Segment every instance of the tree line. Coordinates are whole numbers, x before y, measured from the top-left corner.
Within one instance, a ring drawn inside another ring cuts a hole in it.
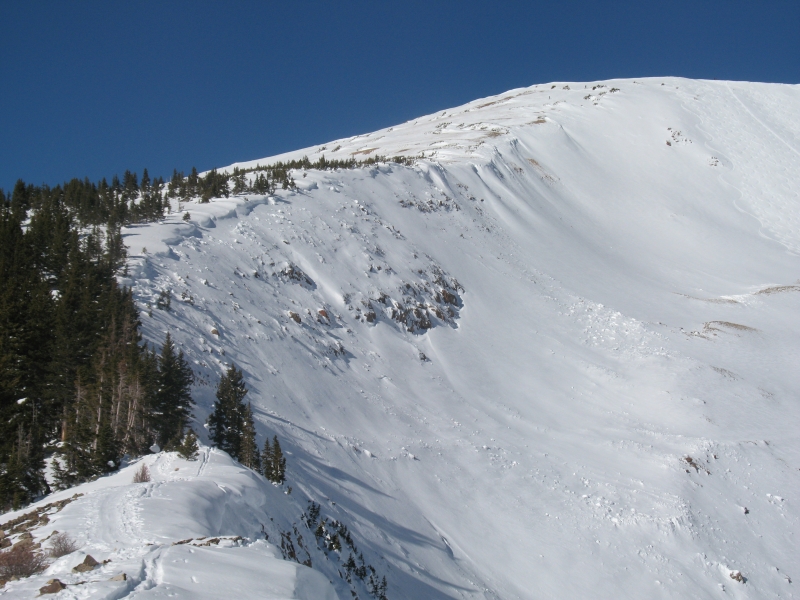
[[[384,162],[391,162],[407,165],[412,164],[415,159],[402,156],[397,156],[390,159],[379,155],[360,161],[354,158],[346,159],[327,159],[323,155],[313,162],[306,157],[283,162],[246,168],[234,167],[231,173],[212,170],[202,178],[194,168],[188,176],[175,170],[167,189],[167,196],[187,200],[198,196],[201,202],[208,202],[211,198],[250,193],[265,195],[274,194],[277,189],[296,189],[296,184],[291,175],[292,170],[321,170],[352,169]]]
[[[326,159],[324,155],[312,162],[306,157],[243,169],[236,167],[229,173],[212,170],[201,176],[194,166],[188,174],[174,170],[168,183],[161,177],[152,178],[145,167],[140,178],[137,173],[126,170],[122,177],[114,175],[109,183],[106,177],[97,182],[76,178],[54,187],[46,185],[35,185],[18,180],[8,200],[18,211],[45,211],[54,204],[61,204],[79,227],[102,227],[115,232],[122,226],[161,219],[170,208],[172,199],[187,201],[197,199],[207,203],[211,198],[250,193],[266,195],[275,193],[277,189],[292,189],[296,187],[290,172],[294,170],[319,170],[352,169],[384,162],[391,162],[407,165],[413,164],[416,159],[402,156],[388,157],[378,155],[361,161],[354,159]]]
[[[292,189],[296,187],[290,172],[294,170],[320,170],[351,169],[383,162],[392,162],[407,165],[414,163],[414,158],[399,156],[388,159],[384,156],[375,156],[361,161],[354,159],[327,159],[323,156],[313,162],[305,158],[242,169],[235,167],[231,173],[212,170],[201,176],[194,166],[188,174],[174,170],[168,183],[161,177],[152,178],[145,167],[140,178],[137,173],[126,170],[122,177],[113,176],[110,183],[104,178],[97,182],[76,178],[54,187],[46,185],[35,185],[18,180],[8,200],[18,211],[45,211],[54,204],[60,204],[80,227],[102,227],[116,234],[121,226],[154,221],[162,218],[170,208],[172,199],[187,201],[197,199],[207,203],[211,198],[250,193],[266,195],[275,193],[277,189]]]
[[[153,444],[165,449],[179,449],[187,444],[186,427],[191,416],[193,372],[168,333],[159,351],[141,342],[141,325],[131,290],[118,285],[116,275],[124,255],[113,232],[81,228],[60,197],[51,196],[31,211],[24,203],[6,198],[0,189],[0,404],[0,510],[15,509],[51,491],[44,475],[45,459],[55,456],[54,477],[57,488],[69,487],[117,469],[123,456],[138,456],[149,451]],[[246,465],[279,484],[285,480],[285,459],[276,436],[258,450],[251,406],[242,403],[247,392],[241,371],[232,366],[220,382],[215,409],[209,422],[212,442]]]
[[[125,265],[126,252],[121,233],[122,226],[161,219],[174,199],[204,201],[233,194],[269,194],[296,187],[290,172],[300,169],[349,169],[387,161],[379,155],[365,160],[329,160],[322,156],[316,161],[302,159],[224,172],[213,170],[201,176],[194,167],[187,176],[175,170],[170,181],[130,172],[94,183],[76,178],[55,187],[17,182],[9,195],[0,188],[0,511],[19,507],[50,491],[44,476],[45,459],[55,453],[59,458],[54,473],[58,487],[71,486],[117,468],[122,455],[139,456],[155,443],[164,448],[181,443],[191,410],[191,369],[168,335],[159,351],[141,343],[140,321],[131,290],[118,285],[116,276]],[[251,407],[243,405],[244,382],[228,380],[235,372],[227,372],[210,425],[213,443],[278,484],[285,480],[285,459],[276,437],[257,448]],[[395,157],[391,161],[409,165],[414,159]]]
[[[82,228],[58,196],[51,196],[32,210],[18,200],[8,198],[0,191],[0,415],[0,510],[15,509],[51,491],[44,476],[45,460],[55,456],[53,473],[56,487],[66,488],[116,470],[124,456],[134,457],[149,452],[154,445],[191,454],[197,438],[187,425],[191,417],[193,372],[168,333],[159,350],[141,343],[141,322],[130,290],[117,284],[116,275],[124,255],[113,232]],[[258,449],[251,405],[244,405],[245,389],[242,372],[232,366],[221,380],[209,426],[212,441],[239,461],[277,483],[285,481],[285,458],[276,436]]]
[[[0,189],[0,509],[18,508],[50,490],[44,476],[45,458],[55,453],[60,456],[55,474],[58,487],[67,487],[116,468],[123,454],[139,455],[155,442],[163,445],[179,434],[190,412],[192,372],[168,336],[159,353],[141,342],[140,322],[131,291],[117,284],[116,274],[126,257],[118,229],[81,226],[78,210],[67,205],[64,194],[40,193],[18,185],[9,199]]]

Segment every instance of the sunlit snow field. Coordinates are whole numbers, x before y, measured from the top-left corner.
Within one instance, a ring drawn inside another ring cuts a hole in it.
[[[280,566],[280,552],[259,537],[258,518],[298,524],[307,499],[321,502],[323,513],[348,524],[365,556],[388,578],[388,598],[791,598],[800,582],[798,543],[800,472],[800,86],[658,78],[541,85],[512,91],[380,131],[238,166],[300,157],[424,156],[413,166],[383,164],[351,170],[293,172],[297,190],[184,204],[162,223],[127,228],[128,271],[122,282],[134,288],[146,338],[158,343],[169,330],[196,370],[196,430],[202,434],[219,376],[231,360],[244,371],[261,441],[277,433],[287,454],[290,496],[248,475],[218,452],[202,451],[218,465],[207,474],[169,454],[144,459],[180,467],[181,478],[166,469],[150,494],[130,483],[130,470],[92,484],[41,533],[67,528],[104,558],[140,565],[140,578],[110,592],[99,583],[67,588],[59,598],[164,597],[178,585],[180,598],[220,597],[203,583],[203,572],[229,559],[239,570],[217,568],[214,580],[263,585],[265,569],[287,569],[278,597],[350,597],[330,564],[316,580],[304,566]],[[200,535],[246,536],[255,543],[197,554],[197,567],[175,566],[173,541]],[[236,518],[212,519],[190,499],[216,507],[230,479],[237,481]],[[59,572],[58,563],[35,581],[10,583],[1,594],[22,598]],[[160,290],[171,291],[171,311],[155,308]],[[96,520],[104,513],[138,515],[132,520]]]

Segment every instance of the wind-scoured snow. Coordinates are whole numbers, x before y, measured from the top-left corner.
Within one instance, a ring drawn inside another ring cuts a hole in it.
[[[169,330],[196,372],[197,430],[208,414],[221,372],[231,361],[244,370],[261,440],[277,433],[286,452],[292,496],[280,495],[281,519],[298,523],[306,498],[322,503],[324,514],[348,524],[368,560],[387,576],[390,598],[791,598],[800,580],[797,544],[800,446],[800,86],[657,78],[543,85],[512,91],[381,131],[238,166],[246,167],[299,157],[422,156],[414,166],[383,164],[351,170],[292,172],[299,189],[188,204],[161,223],[129,228],[127,285],[134,286],[147,338],[158,343]],[[169,524],[143,507],[125,535],[155,543],[199,534],[256,537],[248,515],[208,525],[203,510]],[[169,485],[214,507],[223,496],[206,495],[212,476]],[[75,523],[87,543],[113,546],[108,527]],[[192,567],[170,566],[148,594],[187,579]],[[247,553],[239,568],[246,570],[259,552],[269,556],[268,542],[217,551]],[[74,504],[105,501],[100,483]],[[120,500],[141,492],[114,490],[122,512],[140,504]],[[173,295],[170,312],[155,308],[161,289]],[[242,506],[269,513],[271,508],[243,493]],[[165,547],[133,554],[188,552]]]

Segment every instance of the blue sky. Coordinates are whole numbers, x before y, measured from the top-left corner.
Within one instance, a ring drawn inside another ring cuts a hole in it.
[[[589,1],[516,2],[436,1],[217,2],[32,2],[4,3],[0,25],[0,187],[10,190],[17,178],[52,185],[73,177],[97,179],[130,170],[168,176],[174,168],[203,170],[367,132],[508,89],[551,81],[588,81],[617,77],[674,76],[800,83],[800,3],[795,0]]]

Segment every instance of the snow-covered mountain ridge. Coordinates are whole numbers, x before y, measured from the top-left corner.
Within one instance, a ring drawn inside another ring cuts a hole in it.
[[[198,423],[207,416],[222,368],[233,360],[245,373],[261,437],[277,434],[287,451],[290,497],[277,492],[266,506],[249,498],[271,493],[254,484],[240,494],[286,527],[298,523],[306,498],[322,503],[324,513],[349,525],[366,558],[388,577],[390,598],[571,598],[579,597],[784,598],[794,595],[800,484],[798,338],[800,322],[800,86],[657,78],[540,85],[488,98],[374,133],[232,167],[303,157],[422,156],[413,167],[385,164],[350,170],[293,172],[298,190],[191,203],[163,222],[125,230],[130,255],[126,279],[141,305],[145,336],[156,342],[168,330],[194,364]],[[147,501],[132,486],[127,510],[142,510],[130,545],[212,535],[258,537],[250,517],[199,527],[193,510],[173,507],[184,525],[148,535]],[[152,573],[124,593],[165,596],[176,582],[154,563]],[[114,562],[114,545],[87,525],[76,525],[88,550],[102,546]],[[97,484],[63,511],[96,510]],[[218,455],[217,485],[242,470]],[[171,291],[171,311],[154,308],[161,290]],[[193,597],[188,572],[181,592]],[[123,489],[131,473],[115,475]]]

